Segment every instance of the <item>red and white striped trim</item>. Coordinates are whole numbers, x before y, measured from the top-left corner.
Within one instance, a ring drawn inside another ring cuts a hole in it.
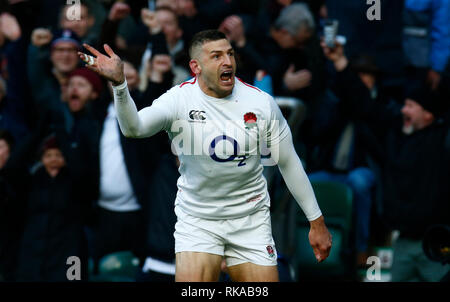
[[[240,79],[241,78],[236,77],[239,81],[245,85],[258,91],[260,92],[262,91],[258,88],[247,83]]]
[[[181,85],[180,83],[180,88],[184,86],[186,84],[195,84],[197,79],[197,78],[196,76],[192,82],[187,81],[182,83]]]

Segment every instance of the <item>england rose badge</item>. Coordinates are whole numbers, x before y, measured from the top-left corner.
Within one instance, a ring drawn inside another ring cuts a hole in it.
[[[249,129],[255,127],[257,124],[257,119],[256,115],[252,112],[247,112],[244,116],[244,122],[247,129]]]

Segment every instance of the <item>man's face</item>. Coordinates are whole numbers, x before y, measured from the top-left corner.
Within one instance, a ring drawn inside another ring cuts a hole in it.
[[[422,129],[429,125],[433,120],[433,115],[429,112],[424,109],[420,104],[415,101],[411,99],[406,99],[401,111],[403,115],[403,127],[402,129],[404,134],[409,135],[413,133],[418,130]]]
[[[178,25],[177,16],[173,13],[167,10],[160,10],[156,12],[156,16],[158,20],[162,27],[162,30],[165,35],[167,42],[169,45],[173,45],[178,42],[182,35],[182,31],[179,27]]]
[[[54,45],[51,52],[51,60],[55,69],[61,73],[68,73],[72,71],[77,67],[78,61],[78,57],[77,52],[78,50],[75,44],[70,42],[65,41],[61,41]]]
[[[50,148],[52,149],[47,149],[42,156],[41,161],[47,172],[51,177],[55,177],[59,172],[65,165],[65,160],[60,150],[56,148]]]
[[[0,170],[5,165],[10,155],[10,148],[8,143],[4,139],[0,139]]]
[[[62,29],[68,29],[72,31],[78,35],[78,37],[82,38],[86,35],[90,28],[94,25],[95,21],[94,17],[93,17],[88,14],[88,8],[84,5],[80,5],[80,20],[69,20],[66,15],[67,10],[70,6],[65,7],[62,13],[60,25]]]
[[[92,85],[86,78],[79,76],[72,76],[69,81],[67,90],[68,100],[68,105],[71,112],[77,112],[83,109],[87,103],[87,102],[96,98],[98,94],[94,90]]]
[[[221,40],[206,42],[202,47],[201,52],[197,60],[191,60],[191,65],[192,70],[199,78],[200,85],[204,85],[208,95],[219,98],[225,97],[231,93],[235,83],[236,62],[234,55],[234,51],[230,44],[225,38]]]

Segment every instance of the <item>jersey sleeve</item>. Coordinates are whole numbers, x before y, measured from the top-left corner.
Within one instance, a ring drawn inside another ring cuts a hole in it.
[[[114,101],[116,108],[118,120],[122,133],[127,137],[141,138],[151,136],[162,130],[168,130],[176,115],[176,98],[172,89],[167,92],[154,101],[152,105],[143,109],[138,112],[135,104],[128,90],[126,81],[122,84],[113,88],[114,96]]]
[[[141,111],[146,112],[143,110],[156,110],[160,112],[164,118],[161,126],[161,130],[170,131],[171,126],[173,122],[177,119],[177,110],[178,110],[176,94],[176,90],[179,87],[175,87],[160,96],[160,97],[153,101],[152,105],[141,110]]]
[[[322,216],[322,213],[317,202],[315,195],[309,180],[300,160],[295,150],[292,139],[292,136],[288,127],[287,129],[287,135],[276,148],[272,148],[272,152],[278,154],[278,166],[281,174],[290,192],[301,208],[310,222]]]

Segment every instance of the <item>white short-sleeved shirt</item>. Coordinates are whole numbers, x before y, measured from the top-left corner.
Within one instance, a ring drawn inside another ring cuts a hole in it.
[[[266,181],[262,173],[261,154],[267,152],[260,146],[275,145],[288,135],[288,125],[274,99],[268,94],[236,78],[232,94],[225,98],[220,99],[207,96],[199,87],[197,77],[174,87],[153,102],[152,106],[158,107],[164,115],[163,130],[167,131],[172,141],[172,149],[176,151],[180,161],[180,176],[177,183],[178,189],[175,205],[190,215],[207,219],[230,219],[246,216],[270,204]]]

